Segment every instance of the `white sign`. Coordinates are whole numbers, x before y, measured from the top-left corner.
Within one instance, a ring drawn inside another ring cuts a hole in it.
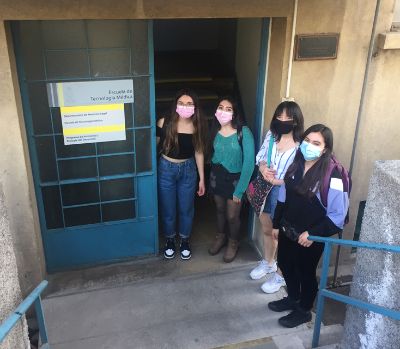
[[[64,141],[65,145],[113,141],[126,140],[124,109],[124,104],[104,104],[100,105],[90,105],[67,107],[60,107],[63,129]]]
[[[126,79],[122,80],[91,81],[47,83],[47,88],[49,104],[50,107],[57,107],[72,106],[109,104],[134,103],[133,83],[132,79]]]

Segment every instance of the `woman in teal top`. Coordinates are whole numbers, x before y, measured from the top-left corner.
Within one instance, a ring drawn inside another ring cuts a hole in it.
[[[250,129],[246,126],[238,111],[237,103],[232,98],[228,97],[220,100],[215,114],[217,122],[216,121],[218,131],[215,136],[213,143],[213,154],[211,162],[210,183],[210,193],[214,195],[217,212],[217,234],[214,243],[208,250],[211,255],[215,255],[228,243],[222,260],[228,263],[233,261],[237,253],[238,248],[240,225],[240,213],[243,195],[249,183],[254,167],[254,140]],[[224,232],[229,231],[229,236]],[[226,223],[229,229],[225,229]]]

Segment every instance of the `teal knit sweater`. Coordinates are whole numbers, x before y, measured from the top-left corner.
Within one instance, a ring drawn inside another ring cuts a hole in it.
[[[241,199],[248,185],[254,169],[255,156],[254,141],[253,135],[248,127],[242,127],[243,140],[242,138],[243,154],[238,139],[237,133],[231,135],[227,137],[223,136],[218,132],[213,142],[214,152],[212,159],[212,163],[221,165],[231,173],[241,173],[240,178],[233,194],[235,196]]]

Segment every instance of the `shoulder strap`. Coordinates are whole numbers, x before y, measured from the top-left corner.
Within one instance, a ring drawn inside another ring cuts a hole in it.
[[[243,154],[243,133],[242,128],[240,125],[237,130],[237,136],[238,142],[241,148]]]
[[[272,150],[274,142],[274,138],[272,134],[272,132],[269,140],[268,153],[267,162],[267,166],[270,167],[271,162]]]
[[[350,195],[351,188],[352,182],[351,184],[351,179],[348,172],[336,158],[336,157],[332,155],[331,160],[329,164],[324,178],[321,189],[321,196],[322,204],[326,207],[327,205],[328,193],[330,185],[330,181],[333,170],[336,168],[340,174],[343,184],[343,188],[344,192],[346,192]]]

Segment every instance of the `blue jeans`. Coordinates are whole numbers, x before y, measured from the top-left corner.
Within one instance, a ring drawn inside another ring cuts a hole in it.
[[[183,238],[187,238],[190,236],[194,214],[194,199],[197,186],[197,170],[194,158],[192,158],[180,163],[172,163],[161,156],[158,165],[158,186],[160,210],[161,224],[164,235],[168,238],[174,237],[176,232],[176,219],[178,213],[179,221],[179,235]]]
[[[263,211],[265,213],[269,214],[271,218],[271,221],[274,217],[274,213],[277,205],[278,196],[280,188],[280,186],[274,186],[271,190],[266,199],[265,205]]]

